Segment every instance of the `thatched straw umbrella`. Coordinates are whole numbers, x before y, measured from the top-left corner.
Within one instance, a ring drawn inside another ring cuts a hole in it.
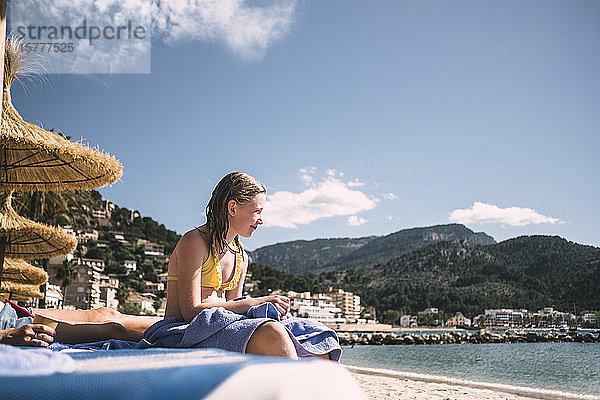
[[[37,286],[36,293],[39,293],[39,286],[47,281],[47,274],[42,269],[36,268],[21,260],[13,260],[7,263],[6,272],[4,266],[4,256],[8,255],[22,259],[30,259],[50,257],[71,253],[77,245],[76,239],[62,229],[49,226],[29,220],[18,215],[11,207],[11,193],[0,193],[0,263],[1,267],[0,277],[4,277],[0,282],[0,292],[12,294],[19,293],[26,294],[33,293],[28,286],[12,286],[10,291],[5,290],[5,281],[12,283]],[[43,279],[39,279],[40,272],[37,272],[38,278],[31,274],[34,268],[41,271]]]
[[[79,143],[74,143],[59,135],[24,121],[11,103],[10,88],[24,64],[24,55],[21,41],[7,38],[4,57],[3,89],[0,134],[0,195],[0,233],[0,283],[3,275],[3,260],[5,256],[19,257],[24,259],[43,258],[67,254],[75,249],[76,241],[60,228],[54,228],[28,220],[17,215],[10,205],[11,192],[15,190],[22,191],[78,190],[96,188],[116,182],[122,176],[122,165],[113,157]]]
[[[4,278],[9,281],[26,284],[37,285],[41,285],[47,282],[48,278],[48,274],[43,269],[30,264],[23,260],[11,258],[6,258],[4,268]]]
[[[0,284],[0,292],[4,292],[14,299],[24,297],[28,298],[33,297],[43,297],[39,289],[40,285],[47,283],[48,275],[43,269],[32,265],[23,260],[18,259],[6,258],[4,268],[4,279]]]
[[[11,206],[11,194],[4,194],[0,193],[0,242],[4,242],[4,255],[8,255],[28,260],[33,259],[51,257],[71,253],[75,248],[77,243],[74,237],[66,232],[62,229],[45,225],[25,218],[18,215]]]
[[[36,125],[24,121],[12,104],[9,89],[24,65],[24,55],[19,40],[9,38],[6,42],[4,77],[0,139],[0,191],[14,190],[21,191],[54,191],[98,188],[116,182],[122,175],[122,165],[113,157],[79,143],[72,142],[58,134],[41,128]]]

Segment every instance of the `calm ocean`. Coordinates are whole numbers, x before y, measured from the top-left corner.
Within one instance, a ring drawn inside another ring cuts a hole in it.
[[[410,373],[417,373],[472,381],[549,390],[555,390],[584,395],[600,395],[600,343],[497,343],[492,344],[454,344],[377,346],[365,345],[352,347],[343,346],[342,364]]]

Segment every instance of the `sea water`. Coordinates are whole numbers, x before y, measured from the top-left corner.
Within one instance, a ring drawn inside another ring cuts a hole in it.
[[[492,343],[488,344],[396,345],[375,345],[343,346],[342,364],[410,373],[425,374],[440,377],[474,381],[485,387],[485,383],[510,385],[512,387],[526,387],[543,390],[551,390],[584,395],[600,396],[600,343]]]

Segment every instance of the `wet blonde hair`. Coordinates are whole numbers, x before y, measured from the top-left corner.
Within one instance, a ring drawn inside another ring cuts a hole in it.
[[[217,251],[222,251],[227,247],[226,235],[229,228],[228,213],[228,204],[231,199],[240,204],[248,202],[257,194],[262,193],[266,193],[266,189],[257,179],[250,175],[242,172],[231,172],[221,179],[214,189],[210,200],[206,208],[207,225],[210,235],[211,243],[214,243]],[[236,235],[235,239],[239,248],[239,239]]]

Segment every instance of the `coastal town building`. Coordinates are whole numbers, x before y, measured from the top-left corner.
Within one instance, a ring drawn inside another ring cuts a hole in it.
[[[403,328],[416,327],[417,325],[417,318],[413,316],[409,315],[402,315],[400,318],[400,326]]]
[[[61,227],[64,231],[72,236],[76,239],[78,243],[85,243],[90,240],[98,240],[99,234],[97,230],[93,229],[74,230],[71,225],[66,225]]]
[[[314,319],[325,324],[333,324],[346,322],[341,309],[334,303],[331,297],[325,294],[315,294],[313,295],[309,292],[298,293],[293,291],[290,291],[285,294],[290,298],[291,304],[291,313],[296,316]]]
[[[160,282],[156,283],[148,281],[143,281],[143,284],[142,289],[144,293],[150,293],[156,295],[160,292],[164,291],[165,287],[164,283]]]
[[[137,267],[137,262],[133,260],[124,260],[123,262],[123,266],[125,267],[128,272],[132,272],[136,271]]]
[[[598,322],[596,314],[592,313],[585,313],[582,317],[583,322],[586,324],[592,325],[593,326],[597,325]]]
[[[116,298],[116,294],[118,289],[119,283],[119,278],[113,275],[100,275],[99,277],[100,285],[99,283],[100,291],[100,305],[110,308],[117,309],[119,302]]]
[[[528,314],[528,311],[524,309],[520,310],[506,309],[488,309],[484,310],[484,319],[483,317],[484,326],[488,327],[492,327],[496,326],[501,327],[513,327],[522,326],[524,317]]]
[[[551,307],[546,307],[535,312],[531,312],[526,309],[521,309],[517,310],[511,309],[488,309],[484,310],[484,314],[476,316],[473,321],[473,325],[481,327],[523,327],[527,328],[531,327],[540,328],[557,328],[564,324],[574,324],[576,320],[576,316],[570,313],[558,311]]]
[[[123,232],[117,232],[113,234],[116,241],[117,240],[119,243],[124,244],[129,244],[129,241],[126,240]]]
[[[418,325],[425,326],[445,326],[445,321],[442,312],[437,308],[433,307],[429,307],[424,310],[417,313],[417,317]]]
[[[161,244],[151,242],[145,239],[138,239],[136,243],[137,246],[144,246],[144,255],[149,256],[165,256],[165,246]]]
[[[164,245],[150,242],[148,242],[143,244],[144,248],[144,255],[149,256],[164,256]]]
[[[361,305],[361,318],[365,319],[368,321],[377,321],[377,315],[376,308],[372,306],[365,306]]]
[[[112,211],[116,208],[116,205],[108,200],[102,199],[97,205],[96,209],[94,209],[93,214],[94,217],[99,220],[104,220],[101,222],[106,222],[110,219],[112,215]]]
[[[58,285],[46,284],[45,299],[45,308],[59,308],[63,303],[63,297],[61,288]]]
[[[471,319],[465,317],[462,313],[463,312],[456,312],[454,316],[450,318],[446,321],[446,326],[451,327],[467,327],[471,326],[472,322]]]
[[[350,292],[347,292],[342,289],[336,289],[330,288],[326,293],[333,301],[337,307],[341,309],[344,317],[348,321],[355,321],[359,319],[361,310],[360,305],[360,297]]]
[[[128,209],[129,213],[129,222],[132,223],[136,218],[140,218],[141,216],[141,215],[138,210],[132,209]]]
[[[100,288],[100,275],[104,271],[105,265],[104,260],[74,257],[71,261],[73,265],[77,269],[78,277],[67,286],[63,294],[63,306],[71,306],[77,309],[89,309],[99,307],[103,305],[100,300],[101,291]],[[61,267],[63,263],[67,258],[66,255],[49,259],[48,266],[49,284],[60,286],[63,284],[56,277],[57,269]]]
[[[154,305],[154,300],[153,295],[142,295],[138,293],[132,293],[127,300],[128,302],[133,303],[139,306],[141,311],[143,314],[154,315],[156,312]]]

